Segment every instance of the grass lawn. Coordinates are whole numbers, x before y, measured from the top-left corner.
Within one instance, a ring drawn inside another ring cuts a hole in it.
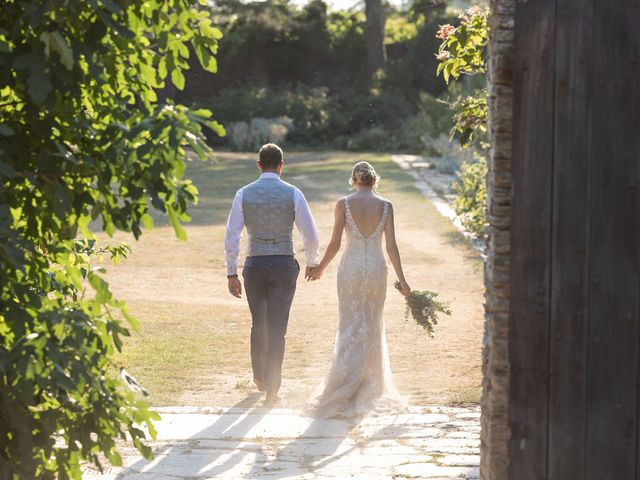
[[[186,227],[190,240],[181,243],[162,217],[156,217],[156,229],[144,233],[127,262],[109,267],[108,278],[116,295],[128,301],[131,312],[141,320],[141,329],[127,341],[119,360],[150,392],[153,405],[203,405],[229,407],[244,399],[252,387],[249,353],[250,316],[245,299],[238,300],[227,294],[223,247],[226,217],[235,191],[257,177],[254,154],[219,153],[217,163],[194,162],[187,171],[200,190],[200,202],[191,212],[193,221]],[[414,187],[413,180],[393,163],[388,155],[335,152],[298,152],[286,154],[283,178],[301,188],[309,200],[321,233],[322,248],[329,239],[335,200],[349,192],[348,178],[351,166],[360,159],[370,161],[382,176],[381,193],[394,203],[398,240],[408,281],[413,288],[438,290],[442,299],[450,301],[454,315],[443,319],[436,329],[436,337],[430,340],[417,325],[405,322],[403,299],[393,288],[394,274],[390,273],[385,316],[393,373],[399,389],[415,404],[474,402],[479,401],[481,376],[482,298],[482,261],[458,233]],[[300,407],[322,379],[329,368],[337,323],[336,259],[321,281],[310,283],[300,280],[289,323],[283,377],[284,406]],[[134,241],[120,233],[116,238],[102,241]]]

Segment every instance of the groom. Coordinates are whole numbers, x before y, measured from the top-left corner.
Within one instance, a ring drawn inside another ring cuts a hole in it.
[[[260,148],[257,164],[261,174],[258,180],[242,188],[236,193],[228,219],[225,238],[225,249],[229,293],[241,299],[242,286],[237,273],[237,268],[242,230],[245,226],[248,232],[247,255],[242,273],[246,293],[252,317],[251,342],[251,358],[254,382],[259,390],[267,392],[266,405],[273,405],[278,399],[277,394],[281,384],[281,373],[290,308],[294,295],[300,268],[294,257],[293,240],[294,223],[301,235],[305,247],[306,267],[305,278],[309,279],[310,271],[318,262],[319,237],[317,228],[305,197],[299,189],[281,180],[280,175],[284,166],[282,150],[276,145],[269,143]]]

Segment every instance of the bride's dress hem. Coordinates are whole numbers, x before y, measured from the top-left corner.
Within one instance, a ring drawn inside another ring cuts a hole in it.
[[[392,415],[396,415],[409,412],[409,404],[404,399],[400,399],[388,397],[382,397],[372,401],[367,405],[343,405],[339,406],[333,405],[320,406],[312,403],[305,406],[302,413],[306,416],[314,418],[326,419],[333,418],[341,418],[350,419],[362,417],[370,417]]]

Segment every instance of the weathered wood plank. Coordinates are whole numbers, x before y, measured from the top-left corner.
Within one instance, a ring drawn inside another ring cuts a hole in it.
[[[587,367],[587,334],[588,244],[588,171],[590,144],[585,136],[590,131],[591,69],[593,0],[575,0],[570,2],[559,2],[556,14],[555,62],[553,216],[551,290],[551,313],[549,337],[550,359],[549,376],[549,415],[548,480],[584,479],[584,452]]]
[[[510,366],[510,390],[509,423],[511,431],[509,454],[509,478],[523,480],[546,479],[548,416],[547,405],[548,383],[548,336],[550,284],[551,217],[553,141],[553,101],[554,23],[555,0],[517,3],[515,17],[514,84],[514,142],[512,172],[513,182],[512,203],[509,348]]]
[[[593,83],[590,182],[591,193],[589,229],[590,254],[589,295],[589,338],[587,406],[587,424],[585,478],[589,480],[613,479],[622,480],[637,478],[638,432],[638,396],[640,261],[640,41],[639,33],[640,3],[636,0],[610,0],[606,2],[594,2]]]

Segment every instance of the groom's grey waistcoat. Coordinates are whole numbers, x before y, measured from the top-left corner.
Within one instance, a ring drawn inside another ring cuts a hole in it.
[[[242,205],[248,236],[247,256],[284,255],[294,255],[292,234],[295,216],[294,193],[294,186],[275,178],[262,178],[245,187],[242,192]]]

